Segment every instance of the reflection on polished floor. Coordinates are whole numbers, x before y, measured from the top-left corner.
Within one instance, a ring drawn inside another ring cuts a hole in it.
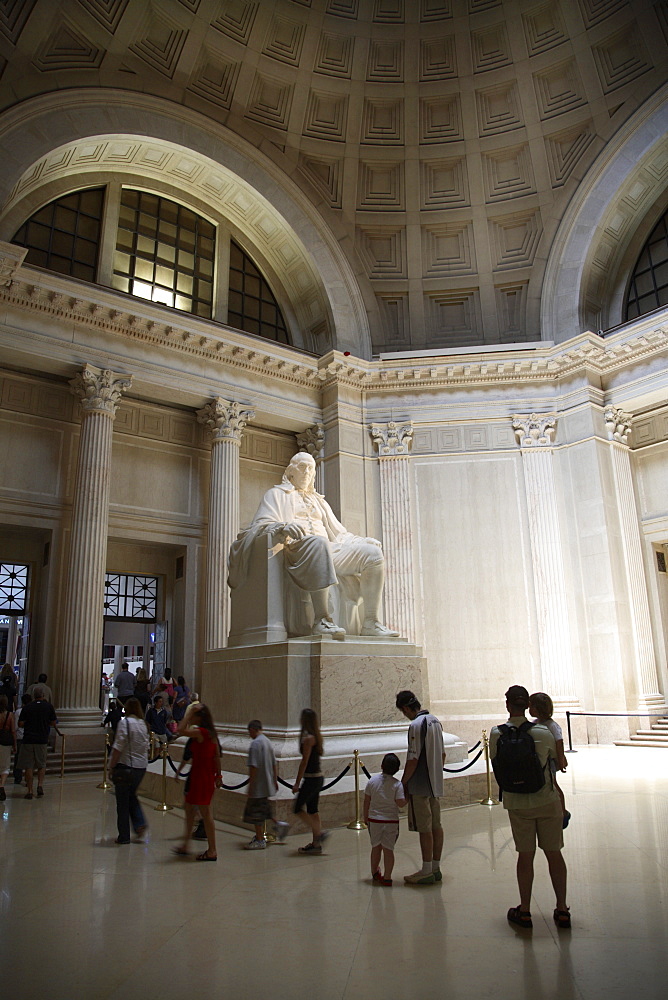
[[[300,836],[262,852],[242,852],[246,837],[231,828],[218,827],[218,863],[205,865],[170,857],[170,848],[181,829],[181,814],[153,812],[149,802],[150,839],[146,845],[115,846],[115,800],[84,777],[47,783],[45,798],[25,801],[19,788],[11,784],[2,808],[0,968],[4,995],[19,1000],[48,996],[54,1000],[89,997],[136,1000],[202,997],[343,1000],[422,997],[581,1000],[657,1000],[666,996],[668,977],[668,752],[656,749],[587,748],[570,757],[570,774],[562,781],[573,816],[566,843],[573,930],[557,932],[552,920],[553,899],[543,858],[538,858],[533,904],[534,932],[516,931],[506,923],[506,910],[518,902],[514,876],[515,857],[503,808],[474,805],[443,812],[446,843],[441,886],[405,887],[401,878],[418,864],[417,838],[401,826],[394,888],[373,887],[368,876],[367,833],[336,830],[323,857],[298,857],[295,848],[307,840]]]

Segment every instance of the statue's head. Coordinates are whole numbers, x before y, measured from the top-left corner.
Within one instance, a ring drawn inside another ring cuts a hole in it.
[[[311,455],[306,452],[299,452],[293,456],[283,475],[283,482],[288,482],[300,490],[308,492],[313,491],[313,487],[316,471],[316,466],[315,461]]]

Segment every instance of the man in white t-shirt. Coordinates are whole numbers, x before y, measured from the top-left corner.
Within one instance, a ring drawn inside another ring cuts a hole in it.
[[[244,812],[243,821],[255,826],[255,836],[244,848],[248,850],[266,849],[265,825],[267,821],[273,819],[273,805],[270,800],[278,790],[276,759],[272,744],[262,731],[262,723],[258,720],[252,720],[248,725],[248,730],[251,740],[248,757],[249,781],[246,806]]]
[[[406,690],[397,693],[396,706],[410,722],[408,734],[408,752],[402,781],[408,802],[409,829],[419,833],[422,861],[422,869],[403,878],[407,884],[427,885],[442,881],[440,862],[443,844],[443,832],[440,813],[440,798],[443,794],[443,768],[445,761],[442,726],[438,718],[421,707],[420,702],[412,691]]]

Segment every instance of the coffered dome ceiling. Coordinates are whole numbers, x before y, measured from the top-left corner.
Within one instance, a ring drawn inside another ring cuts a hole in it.
[[[194,110],[245,139],[296,185],[342,249],[362,291],[374,351],[539,340],[543,279],[558,227],[589,168],[629,120],[667,79],[668,7],[660,0],[401,0],[23,0],[8,0],[0,10],[0,107],[4,109],[38,95],[68,88],[108,88],[151,95]],[[637,192],[630,225],[635,230],[659,214],[668,179],[668,156],[653,162],[652,182]],[[605,321],[605,302],[591,316]]]

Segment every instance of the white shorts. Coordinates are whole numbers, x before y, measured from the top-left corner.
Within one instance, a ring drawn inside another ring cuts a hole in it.
[[[399,833],[399,822],[376,822],[369,820],[368,824],[371,846],[374,847],[381,846],[386,849],[393,850]]]

